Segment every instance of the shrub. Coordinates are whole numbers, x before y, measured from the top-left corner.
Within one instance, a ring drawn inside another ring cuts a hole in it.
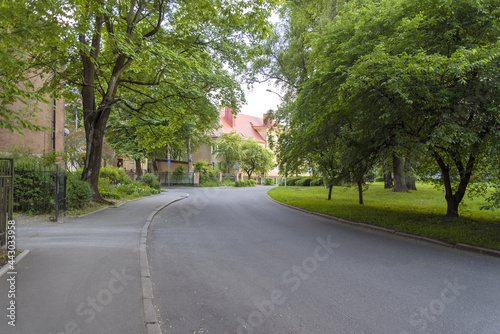
[[[302,178],[298,180],[295,183],[296,186],[310,186],[310,184],[312,180],[312,178]]]
[[[235,182],[235,187],[252,187],[256,186],[256,181],[252,179],[249,179],[245,180],[240,180]]]
[[[173,172],[174,175],[178,177],[183,175],[185,171],[184,170],[184,166],[179,164],[179,166],[178,164]]]
[[[288,177],[287,180],[287,186],[293,186],[297,184],[295,183],[303,177]],[[280,186],[284,186],[285,179],[283,177],[283,179],[280,184]]]
[[[68,174],[67,183],[67,207],[72,209],[73,208],[80,208],[89,203],[92,199],[94,193],[91,188],[89,183],[81,180],[81,173],[75,173]]]
[[[16,162],[14,166],[14,200],[13,207],[14,211],[22,211],[27,213],[36,214],[45,212],[49,212],[53,209],[54,201],[54,191],[55,183],[52,174],[53,169],[44,166],[35,160],[26,160],[21,162]]]
[[[374,182],[384,182],[385,181],[384,177],[376,177],[374,180]]]
[[[267,186],[274,185],[274,179],[272,178],[265,178],[264,180],[264,184]]]
[[[316,178],[311,181],[310,186],[321,186],[325,183],[324,182],[323,178]]]
[[[117,190],[120,194],[131,195],[134,197],[139,196],[148,196],[153,194],[157,194],[161,192],[160,190],[152,188],[146,185],[136,181],[128,184],[123,184],[115,186]]]
[[[194,172],[202,173],[205,174],[209,172],[208,162],[204,160],[198,160],[195,164],[194,168]]]
[[[141,177],[140,182],[146,185],[151,188],[159,190],[161,190],[161,185],[159,181],[158,182],[158,177],[156,174],[152,173],[149,173],[145,174]]]
[[[131,181],[131,180],[124,169],[122,169],[111,167],[101,167],[99,175],[100,178],[107,178],[110,180],[111,184],[120,184],[124,183],[124,184],[132,182]]]
[[[109,178],[99,178],[98,188],[99,190],[100,195],[105,198],[118,199],[122,198],[115,186],[111,184],[111,182]]]

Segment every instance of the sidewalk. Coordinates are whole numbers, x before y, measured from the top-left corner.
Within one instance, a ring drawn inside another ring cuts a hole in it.
[[[8,281],[9,275],[4,275],[0,280],[0,334],[50,334],[71,333],[108,334],[112,333],[135,334],[146,333],[139,262],[139,246],[141,231],[150,213],[160,206],[183,195],[182,190],[172,190],[166,193],[126,203],[117,208],[110,208],[79,218],[66,218],[57,223],[50,223],[39,221],[16,221],[16,248],[21,249],[29,249],[32,253],[16,266],[15,289],[15,299],[8,296],[10,285]],[[15,301],[15,327],[9,326],[8,309],[11,300]]]

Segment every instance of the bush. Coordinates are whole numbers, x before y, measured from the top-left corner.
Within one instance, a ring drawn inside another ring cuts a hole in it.
[[[264,184],[267,186],[274,185],[274,179],[272,178],[265,178],[264,180]]]
[[[54,169],[44,166],[35,160],[26,160],[21,162],[16,162],[14,166],[14,195],[13,210],[25,212],[31,214],[37,214],[52,211],[54,206],[54,193],[55,183],[52,174]]]
[[[173,172],[174,176],[175,176],[179,177],[183,175],[185,171],[184,170],[184,166],[179,164],[179,166],[178,164]]]
[[[194,172],[202,173],[205,174],[209,172],[208,162],[204,160],[198,160],[195,164],[194,168]]]
[[[67,205],[68,209],[80,208],[89,203],[92,199],[94,193],[91,188],[89,183],[81,180],[81,173],[72,173],[68,174],[67,183]]]
[[[161,190],[161,184],[158,180],[158,176],[156,174],[152,173],[148,173],[146,174],[145,174],[141,177],[140,182],[144,184],[153,189],[160,190]]]
[[[240,180],[235,182],[235,187],[252,187],[256,186],[256,181],[252,179],[249,179],[245,180]]]
[[[323,178],[316,178],[311,181],[310,186],[321,186],[325,183],[324,182]]]
[[[287,180],[287,186],[294,186],[298,180],[302,179],[302,177],[288,177]],[[282,181],[280,184],[280,186],[284,186],[284,179],[285,181],[284,177]]]
[[[122,169],[111,167],[101,167],[99,175],[100,178],[107,178],[110,180],[111,184],[123,184],[130,183],[131,181],[126,172],[124,169]]]
[[[384,177],[376,177],[374,180],[374,182],[384,182],[385,181]]]
[[[312,178],[302,178],[298,180],[295,183],[296,186],[310,186],[310,184],[312,180]]]
[[[121,196],[115,186],[111,184],[111,182],[109,178],[99,178],[98,188],[100,195],[104,198],[116,199],[120,199],[122,197]]]

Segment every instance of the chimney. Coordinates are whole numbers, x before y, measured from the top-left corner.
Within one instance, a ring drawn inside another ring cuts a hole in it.
[[[236,126],[236,121],[235,117],[232,112],[232,109],[228,108],[230,107],[225,107],[225,118],[229,125],[233,128]]]
[[[267,127],[271,127],[273,124],[273,120],[271,119],[266,120],[267,114],[265,114],[267,113],[263,114],[263,124]]]

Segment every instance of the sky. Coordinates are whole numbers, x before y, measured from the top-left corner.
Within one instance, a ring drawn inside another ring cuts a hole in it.
[[[244,89],[246,96],[247,104],[242,106],[241,111],[242,114],[250,115],[260,117],[270,109],[276,110],[280,100],[279,96],[273,93],[267,92],[266,89],[269,89],[274,91],[277,89],[271,85],[267,83],[255,83],[252,91],[246,89],[246,85],[241,88],[245,88]]]

